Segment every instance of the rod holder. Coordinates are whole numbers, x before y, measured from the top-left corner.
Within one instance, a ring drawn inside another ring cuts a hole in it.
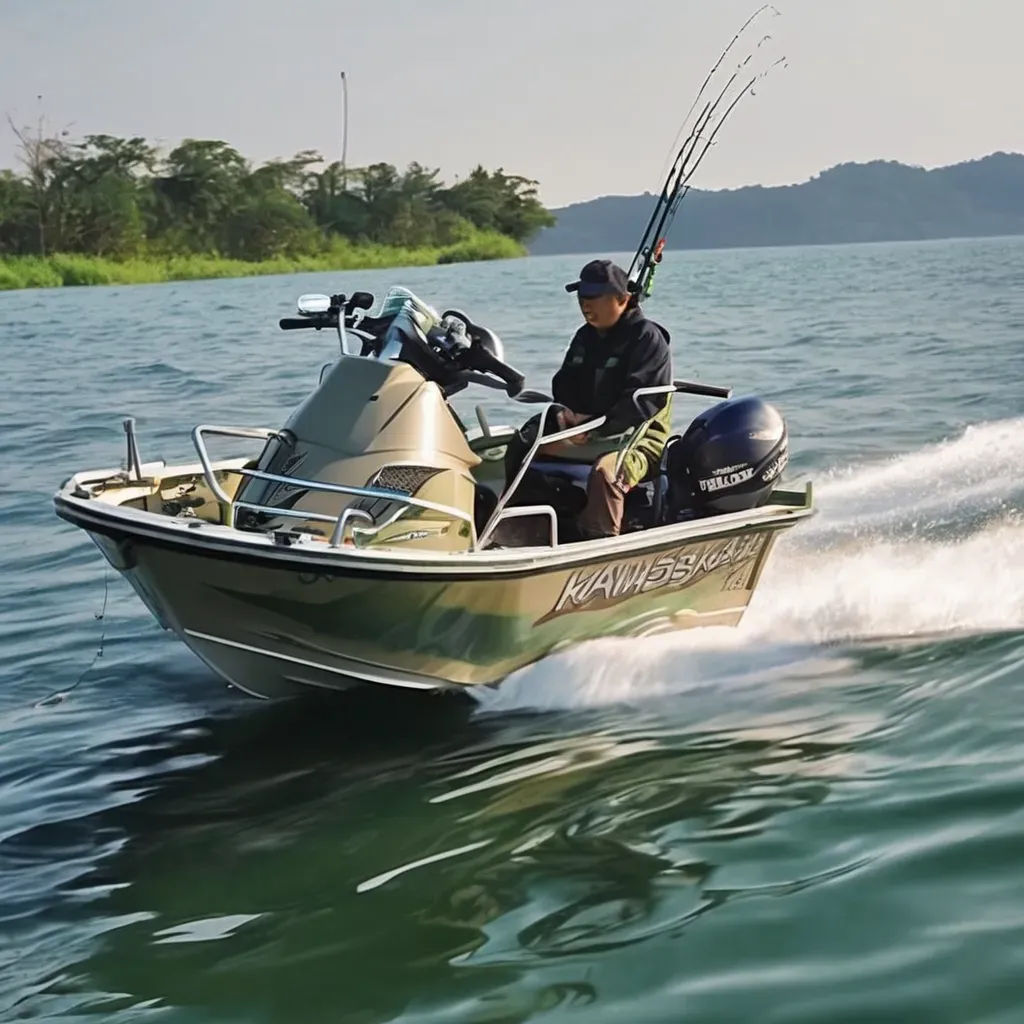
[[[489,438],[493,435],[485,413],[481,405],[475,406],[475,413],[484,438],[485,437]]]
[[[129,478],[138,481],[142,480],[141,458],[139,453],[135,428],[135,418],[130,417],[123,419],[123,427],[126,435],[127,455],[127,469]]]

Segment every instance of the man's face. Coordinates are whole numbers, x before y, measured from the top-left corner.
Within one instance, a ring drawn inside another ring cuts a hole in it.
[[[599,330],[608,330],[616,324],[628,306],[629,300],[629,295],[602,295],[591,297],[586,297],[579,295],[578,300],[581,311],[587,323]]]

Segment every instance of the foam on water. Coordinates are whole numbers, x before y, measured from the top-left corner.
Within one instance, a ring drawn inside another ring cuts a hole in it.
[[[860,468],[838,470],[829,474],[827,497],[830,503],[852,497],[856,505],[861,508],[865,494],[892,493],[901,490],[930,490],[939,483],[957,487],[972,487],[987,481],[1005,486],[1024,457],[1024,417],[968,426],[959,437]]]
[[[737,629],[706,628],[635,641],[604,639],[551,658],[508,679],[498,690],[477,695],[484,710],[551,709],[640,700],[707,686],[764,684],[774,676],[842,671],[850,656],[833,644],[881,637],[1024,629],[1024,487],[1019,468],[1024,462],[1024,418],[969,427],[961,437],[878,463],[828,474],[817,489],[819,516],[780,539],[742,623]],[[948,528],[935,537],[929,527],[944,520]],[[978,502],[984,497],[985,511],[978,519]]]
[[[1024,485],[1020,467],[1024,465],[1024,417],[968,426],[960,437],[866,466],[840,468],[825,475],[816,488],[817,504],[823,515],[809,525],[807,533],[834,532],[891,524],[915,525],[908,517],[930,518],[957,514],[966,518],[984,511],[1021,507]]]

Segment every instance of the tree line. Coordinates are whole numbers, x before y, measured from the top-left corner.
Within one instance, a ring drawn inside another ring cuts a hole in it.
[[[77,141],[41,129],[20,129],[11,123],[19,142],[20,171],[0,170],[0,255],[23,256],[78,253],[115,259],[207,254],[251,261],[328,252],[334,240],[411,248],[452,246],[484,232],[500,234],[521,244],[555,221],[538,199],[536,180],[478,166],[466,177],[449,186],[440,180],[440,171],[414,162],[402,171],[387,162],[354,168],[326,162],[312,149],[256,166],[225,141],[186,139],[165,155],[143,138],[91,134]]]

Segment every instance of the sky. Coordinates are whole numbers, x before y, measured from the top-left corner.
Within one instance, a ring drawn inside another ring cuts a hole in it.
[[[349,88],[348,163],[425,163],[451,182],[478,163],[539,180],[541,199],[553,207],[602,195],[655,191],[675,134],[705,76],[759,0],[286,0],[0,0],[0,112],[22,125],[44,116],[50,127],[85,134],[141,135],[167,148],[186,137],[224,139],[257,163],[314,148],[329,160],[341,158],[343,69]],[[770,31],[788,60],[739,107],[692,184],[703,189],[800,182],[836,163],[886,158],[932,168],[1001,151],[1024,152],[1022,42],[1024,38],[1024,0],[778,0]],[[15,167],[17,139],[0,124],[0,167]]]

